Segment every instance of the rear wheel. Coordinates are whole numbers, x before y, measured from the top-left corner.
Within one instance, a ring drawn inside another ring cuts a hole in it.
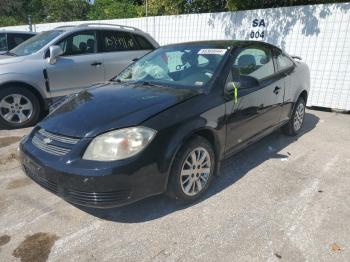
[[[289,121],[286,125],[282,127],[282,131],[286,134],[292,136],[297,135],[300,131],[304,122],[305,113],[305,109],[306,107],[304,98],[300,97],[297,101],[293,110],[291,117]]]
[[[10,129],[27,127],[36,124],[39,118],[41,109],[39,101],[37,97],[31,92],[23,88],[14,87],[10,87],[0,91],[0,126],[3,128]]]
[[[215,155],[211,145],[206,139],[198,136],[190,140],[178,153],[174,161],[169,180],[168,193],[171,197],[187,202],[191,202],[197,200],[208,188],[212,179],[216,164]]]

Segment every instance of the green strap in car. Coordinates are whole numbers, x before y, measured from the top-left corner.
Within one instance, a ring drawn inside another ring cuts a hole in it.
[[[233,84],[233,96],[234,104],[236,104],[238,100],[238,90],[234,82],[232,82]]]

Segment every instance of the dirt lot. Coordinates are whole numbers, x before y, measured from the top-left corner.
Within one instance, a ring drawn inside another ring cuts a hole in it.
[[[290,138],[276,132],[237,155],[223,162],[221,177],[216,179],[202,201],[190,206],[182,206],[162,196],[153,197],[126,207],[104,210],[80,209],[69,204],[27,179],[22,172],[16,159],[16,141],[29,130],[9,131],[0,131],[0,261],[196,261],[350,261],[350,115],[308,110],[302,136]]]

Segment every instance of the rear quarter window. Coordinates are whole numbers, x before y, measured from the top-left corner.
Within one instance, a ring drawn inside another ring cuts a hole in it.
[[[127,51],[133,50],[137,50],[138,46],[132,34],[126,32],[112,31],[102,31],[101,33],[102,47],[102,51],[105,52]]]
[[[155,49],[153,45],[145,38],[142,36],[138,35],[134,35],[134,36],[136,39],[138,43],[141,50],[151,50]]]
[[[276,60],[277,62],[277,66],[279,71],[292,67],[294,64],[291,59],[281,53],[281,54],[278,55]]]
[[[10,34],[12,33],[8,34],[7,38],[9,50],[10,50],[17,46],[31,37],[32,37],[32,35],[26,34]]]
[[[7,45],[6,34],[0,34],[0,51],[7,51]]]

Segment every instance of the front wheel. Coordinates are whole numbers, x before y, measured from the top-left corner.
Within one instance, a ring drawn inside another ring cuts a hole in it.
[[[173,198],[181,200],[185,202],[191,202],[197,200],[208,188],[212,179],[216,163],[215,154],[211,144],[204,138],[199,136],[190,140],[178,153],[174,161],[169,180],[168,191],[167,193]]]
[[[282,131],[286,134],[292,136],[297,135],[300,131],[304,122],[306,104],[304,98],[300,97],[297,101],[293,110],[291,117],[289,121],[286,125],[282,127]]]
[[[40,104],[38,98],[31,92],[23,88],[14,87],[10,87],[0,91],[0,127],[8,129],[21,128],[30,126],[34,125],[38,121],[40,114]]]

